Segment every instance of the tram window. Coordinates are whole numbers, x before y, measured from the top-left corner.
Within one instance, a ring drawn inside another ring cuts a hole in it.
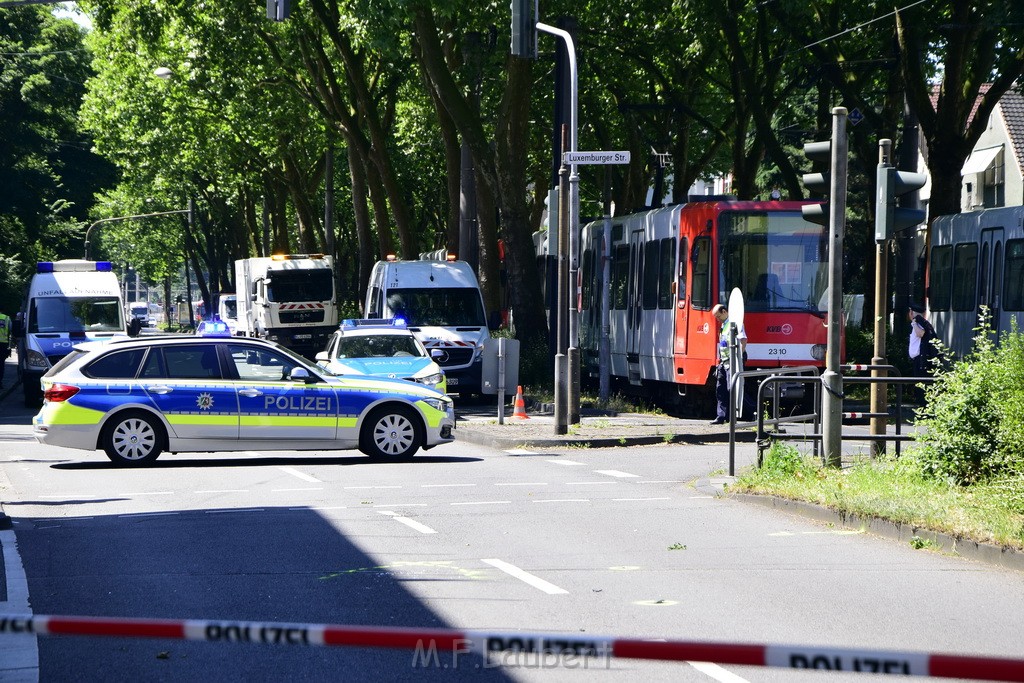
[[[693,261],[693,288],[691,296],[693,308],[707,310],[711,305],[711,239],[707,237],[700,237],[695,240],[692,257]]]
[[[1005,250],[1003,292],[1002,305],[1004,310],[1020,311],[1024,309],[1024,239],[1015,239],[1006,241]]]
[[[658,299],[659,251],[660,246],[659,241],[653,240],[644,244],[643,275],[642,306],[643,310],[651,310],[656,308]]]
[[[673,267],[675,260],[675,244],[673,238],[663,238],[661,244],[659,274],[659,282],[658,305],[658,309],[671,309],[673,302]]]
[[[934,247],[931,251],[931,261],[929,273],[929,308],[933,311],[942,311],[949,310],[951,295],[951,287],[952,245]]]
[[[594,271],[593,267],[594,253],[592,249],[585,249],[583,255],[582,263],[581,288],[581,308],[587,311],[591,306],[591,298],[594,287]]]
[[[619,245],[615,247],[614,256],[612,267],[612,308],[623,311],[626,307],[627,295],[627,281],[629,265],[629,249],[628,245]]]
[[[679,263],[677,276],[678,288],[678,302],[685,303],[687,295],[687,271],[688,241],[686,237],[681,237],[678,260]]]
[[[954,251],[953,287],[952,298],[952,308],[956,311],[966,311],[973,310],[976,306],[977,272],[978,244],[974,243],[963,243],[955,246]]]

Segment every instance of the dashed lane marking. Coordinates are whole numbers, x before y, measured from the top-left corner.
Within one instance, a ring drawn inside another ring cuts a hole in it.
[[[539,453],[528,450],[522,449],[506,449],[505,452],[511,455],[536,455]]]
[[[568,591],[559,587],[515,566],[498,559],[483,559],[482,562],[490,565],[509,575],[522,581],[535,588],[551,595],[558,594],[568,594]]]
[[[505,501],[480,501],[458,502],[451,502],[450,505],[455,506],[483,505],[490,505],[511,504],[511,501],[503,500]]]
[[[273,489],[270,491],[275,493],[279,492],[285,492],[308,491],[320,491],[324,490],[323,487],[298,487],[296,488],[291,488]]]
[[[748,680],[730,672],[717,664],[709,662],[688,661],[687,663],[700,672],[722,683],[748,683]]]
[[[619,478],[639,478],[640,475],[633,474],[620,471],[616,470],[595,470],[596,473],[614,477]]]
[[[537,499],[530,502],[535,503],[570,503],[577,502],[588,503],[591,501],[588,499]]]
[[[413,519],[403,516],[401,516],[392,511],[381,510],[379,514],[388,516],[397,521],[411,528],[424,534],[435,534],[437,531]]]
[[[302,472],[291,467],[283,466],[276,468],[285,473],[298,478],[304,481],[318,483],[323,483],[322,480]]]
[[[476,483],[456,483],[452,484],[422,484],[420,488],[437,488],[460,487],[473,487],[477,485]]]
[[[495,483],[494,486],[545,486],[550,485],[546,482],[511,482],[507,483]]]
[[[568,460],[547,460],[547,462],[560,465],[567,466],[580,466],[584,464],[579,462]]]
[[[223,490],[199,490],[192,492],[195,494],[210,494],[233,493],[247,493],[250,491],[247,489],[225,489]]]
[[[570,482],[566,482],[566,485],[614,485],[618,482],[612,481],[603,481],[590,481]]]
[[[654,501],[671,500],[671,497],[644,497],[640,498],[617,498],[611,500],[614,502],[635,502]]]
[[[387,489],[400,489],[403,487],[400,485],[393,485],[375,486],[369,485],[371,486],[350,486],[342,487],[346,490],[364,490]]]

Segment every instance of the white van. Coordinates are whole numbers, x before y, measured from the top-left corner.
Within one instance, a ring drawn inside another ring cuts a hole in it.
[[[26,407],[36,405],[41,399],[40,377],[72,350],[72,346],[80,342],[127,334],[125,309],[119,284],[110,262],[70,259],[52,262],[38,262],[22,308],[15,322],[14,333],[17,338],[18,373],[22,383]]]
[[[443,369],[447,382],[447,391],[464,395],[481,393],[481,353],[490,333],[478,282],[469,264],[463,261],[436,261],[430,260],[402,261],[389,259],[377,263],[372,270],[364,307],[364,317],[369,318],[401,318]],[[442,351],[440,355],[432,353],[436,349]]]

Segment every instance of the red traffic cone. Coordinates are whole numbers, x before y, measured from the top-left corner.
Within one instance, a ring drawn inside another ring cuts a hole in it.
[[[513,417],[523,419],[529,419],[529,416],[526,414],[524,401],[521,384],[517,388],[517,393],[514,400],[514,408]]]

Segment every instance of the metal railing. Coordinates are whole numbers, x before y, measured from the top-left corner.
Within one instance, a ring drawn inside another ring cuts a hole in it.
[[[744,377],[768,375],[758,386],[757,399],[758,412],[754,423],[758,450],[758,467],[762,465],[764,451],[768,449],[773,441],[782,440],[813,441],[813,456],[818,457],[821,451],[823,435],[821,431],[821,383],[815,367],[815,376],[809,377],[803,372],[805,368],[787,368],[778,370],[741,372],[737,374],[737,382]],[[900,455],[902,442],[915,440],[915,435],[903,433],[903,386],[908,385],[934,383],[934,377],[902,377],[897,374],[877,377],[843,376],[843,384],[892,384],[896,386],[895,416],[885,412],[842,412],[842,419],[882,418],[886,420],[892,417],[895,423],[895,433],[872,434],[845,432],[841,433],[840,441],[894,442],[896,456]],[[783,416],[779,414],[778,389],[779,384],[797,382],[813,385],[814,396],[812,413]],[[840,370],[848,371],[882,370],[891,373],[898,373],[897,369],[890,365],[843,365]],[[813,431],[809,433],[786,433],[778,429],[782,424],[811,422]],[[734,448],[735,424],[733,420],[730,426],[730,475],[734,475]],[[766,392],[773,388],[774,399],[770,417],[766,417],[762,409],[767,399]],[[730,385],[730,392],[734,391],[736,386]],[[766,426],[774,427],[770,433]]]

